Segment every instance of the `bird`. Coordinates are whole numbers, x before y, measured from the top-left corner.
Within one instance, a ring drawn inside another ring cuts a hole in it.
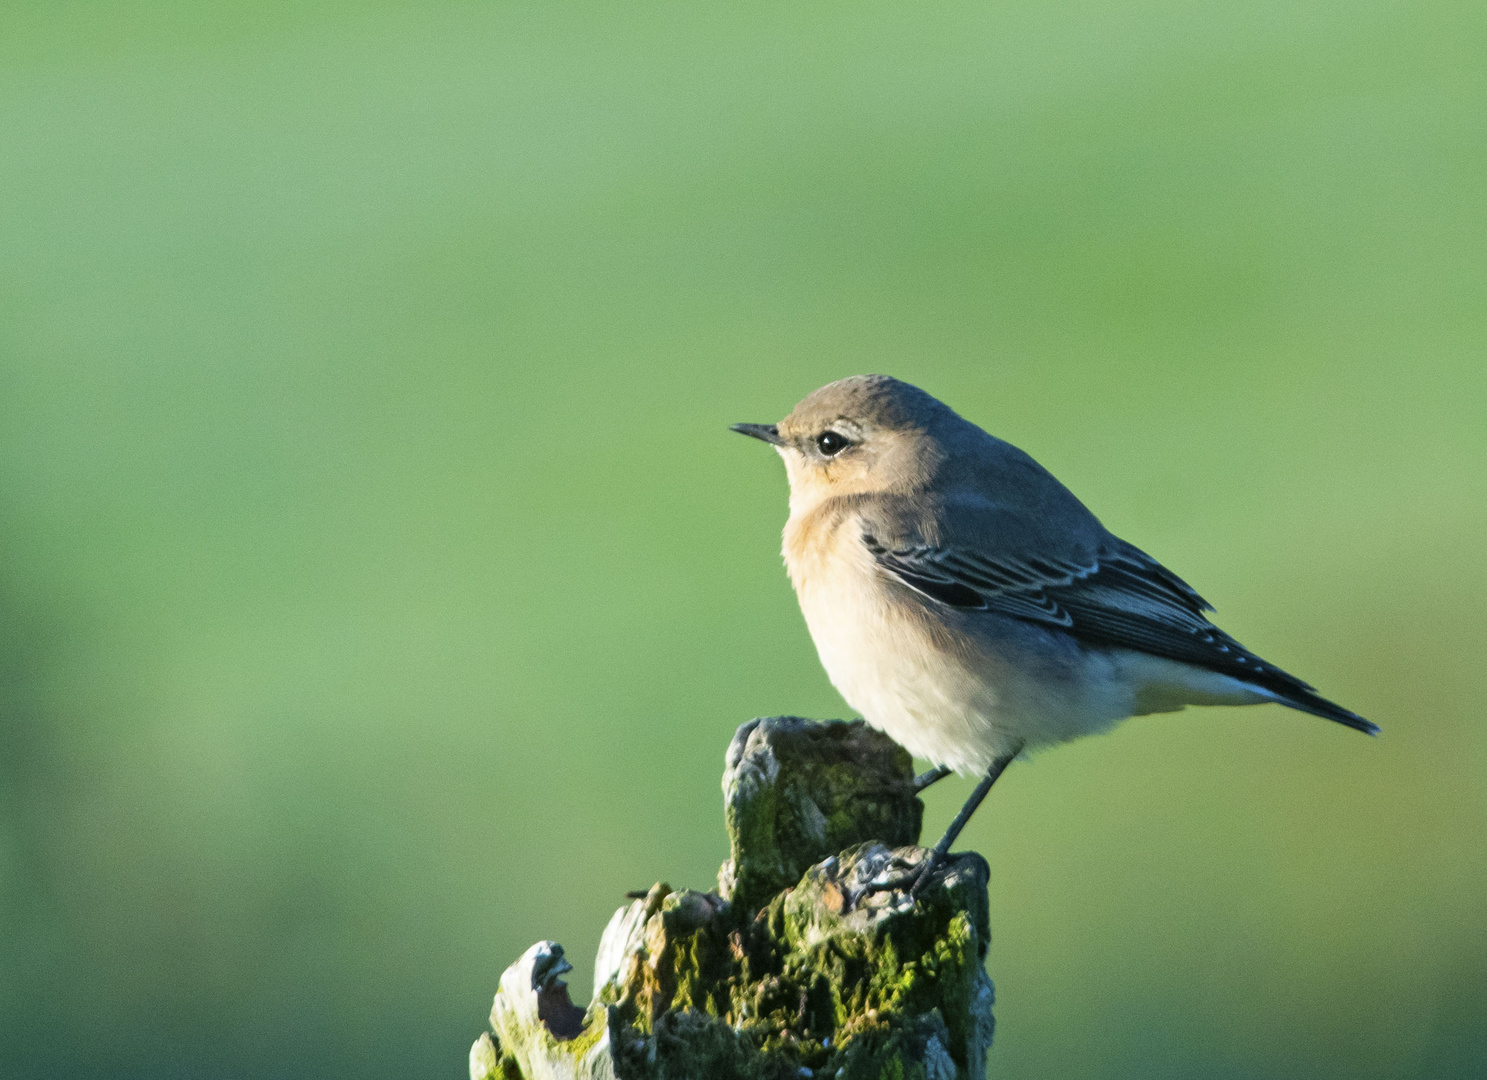
[[[934,767],[915,780],[919,791],[953,772],[980,775],[979,783],[940,841],[914,872],[874,887],[903,888],[916,898],[948,856],[949,848],[1008,765],[1025,752],[1106,731],[1131,716],[1178,711],[1186,706],[1276,703],[1373,735],[1380,728],[1242,646],[1206,617],[1214,609],[1190,585],[1145,552],[1109,532],[1075,495],[1024,451],[986,432],[925,391],[887,375],[860,375],[837,380],[810,393],[777,424],[738,423],[731,429],[772,445],[784,460],[789,486],[789,513],[783,532],[783,559],[822,665],[842,698],[870,724]]]

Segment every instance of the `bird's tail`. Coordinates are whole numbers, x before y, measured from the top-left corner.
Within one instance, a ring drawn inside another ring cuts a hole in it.
[[[1284,678],[1262,678],[1254,681],[1272,696],[1276,702],[1291,708],[1330,720],[1369,735],[1378,735],[1381,728],[1359,715],[1319,695],[1308,685],[1283,673],[1272,670],[1266,674],[1280,675]]]

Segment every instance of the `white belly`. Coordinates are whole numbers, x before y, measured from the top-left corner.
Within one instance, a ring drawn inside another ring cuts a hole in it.
[[[1274,699],[1269,694],[1225,676],[1132,651],[1090,649],[1061,634],[1011,620],[966,633],[948,626],[939,607],[885,577],[849,527],[792,552],[788,528],[786,553],[801,608],[827,674],[843,698],[868,721],[918,757],[966,774],[984,772],[994,760],[1020,748],[1029,749],[1103,731],[1133,714],[1178,710],[1186,704],[1247,704]]]
[[[1004,655],[939,623],[926,605],[881,577],[866,550],[853,544],[836,548],[839,557],[796,579],[800,604],[827,675],[849,705],[916,756],[964,772],[983,772],[994,759],[1019,748],[1061,741],[1103,729],[1131,713],[1129,692],[1116,685],[1114,661],[1097,655],[1077,657],[1078,672],[1032,671],[1019,655]]]

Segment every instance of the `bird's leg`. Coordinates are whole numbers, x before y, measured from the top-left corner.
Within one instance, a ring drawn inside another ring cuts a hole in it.
[[[950,848],[1000,775],[1021,750],[1021,745],[995,759],[989,769],[918,871],[868,885],[863,895],[902,888],[908,884],[911,898],[916,899],[945,858]]]
[[[939,766],[920,774],[913,779],[913,786],[915,794],[919,794],[930,786],[949,775],[953,771],[945,766]]]
[[[955,841],[998,778],[1020,750],[1020,745],[1016,750],[995,759],[985,775],[974,790],[931,853],[930,857],[923,866],[910,890],[910,897],[916,899],[947,855],[950,847]]]

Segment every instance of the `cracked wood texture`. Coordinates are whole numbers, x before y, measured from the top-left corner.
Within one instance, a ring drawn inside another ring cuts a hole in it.
[[[915,903],[902,891],[867,892],[867,886],[918,866],[929,852],[917,846],[922,814],[908,753],[863,723],[776,717],[744,723],[729,746],[723,783],[730,850],[714,893],[660,885],[616,912],[600,940],[592,1000],[585,1010],[571,1002],[561,975],[571,969],[556,942],[538,942],[502,975],[491,1014],[491,1031],[480,1036],[470,1053],[471,1080],[814,1080],[966,1080],[983,1077],[992,1034],[992,986],[982,967],[989,938],[985,861],[973,853],[953,857]]]

